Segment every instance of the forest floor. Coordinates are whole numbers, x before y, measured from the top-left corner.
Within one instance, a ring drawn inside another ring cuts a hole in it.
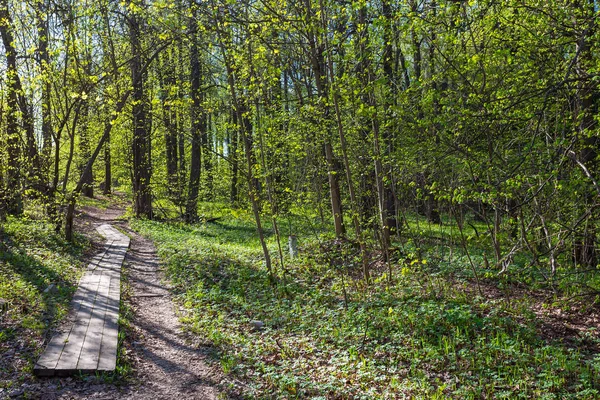
[[[200,347],[191,345],[185,333],[181,332],[177,308],[173,303],[161,272],[153,243],[131,230],[126,219],[121,218],[125,211],[123,204],[112,202],[106,209],[87,205],[80,208],[75,221],[77,231],[91,240],[93,250],[102,247],[103,239],[94,229],[99,225],[107,222],[131,237],[131,245],[124,262],[122,285],[122,302],[120,316],[120,351],[118,365],[119,372],[118,376],[87,376],[59,378],[36,378],[22,369],[13,369],[12,376],[1,376],[15,381],[10,388],[0,388],[0,398],[69,399],[213,399],[229,397],[225,394],[223,374],[214,362],[214,353],[209,346]],[[11,364],[23,364],[26,358],[32,358],[32,353],[13,351],[11,358],[23,358],[20,363],[11,359]],[[0,375],[6,375],[8,371],[7,365],[2,365]]]
[[[367,287],[361,279],[360,253],[354,241],[334,239],[311,221],[297,217],[280,225],[300,239],[299,254],[293,258],[277,252],[276,236],[271,228],[264,229],[274,261],[272,276],[267,272],[251,213],[219,203],[200,203],[200,224],[183,224],[163,206],[163,221],[127,219],[128,199],[116,196],[94,200],[79,199],[75,243],[66,243],[43,218],[33,212],[21,218],[10,218],[0,230],[0,298],[8,300],[9,308],[0,312],[0,398],[69,399],[188,399],[251,398],[378,399],[405,398],[431,399],[532,398],[557,399],[600,399],[600,305],[595,293],[555,290],[530,280],[525,284],[516,264],[506,276],[484,266],[474,241],[471,262],[457,251],[453,253],[426,240],[434,233],[416,229],[413,240],[399,243],[389,270],[375,250],[371,255],[372,283]],[[106,222],[130,236],[131,244],[123,269],[119,357],[115,374],[38,379],[31,375],[31,366],[53,333],[52,326],[64,319],[81,270],[104,243],[94,227]],[[578,283],[597,291],[600,280],[595,273],[563,283],[566,288]],[[59,282],[59,293],[51,296],[42,292],[52,282]],[[468,265],[476,263],[480,274],[480,291]]]
[[[292,259],[286,253],[277,258],[277,243],[273,228],[264,229],[274,263],[272,277],[266,269],[251,214],[224,204],[201,203],[199,213],[206,222],[190,226],[177,221],[176,213],[166,216],[169,222],[132,220],[133,229],[153,239],[179,302],[190,312],[181,319],[185,328],[206,344],[219,349],[222,371],[242,382],[243,393],[250,398],[379,399],[404,398],[429,399],[533,398],[554,399],[600,399],[600,309],[593,293],[555,290],[518,274],[532,271],[515,263],[505,275],[486,265],[479,251],[476,234],[470,243],[471,259],[479,271],[480,291],[467,256],[448,249],[456,239],[446,226],[433,227],[433,236],[446,238],[445,246],[439,246],[423,228],[404,232],[405,242],[398,242],[389,270],[376,250],[370,254],[372,283],[367,287],[362,279],[359,248],[353,241],[336,239],[302,215],[280,220],[280,231],[289,231],[299,238],[299,254]],[[597,274],[584,283],[595,291]],[[258,321],[261,329],[252,329]]]

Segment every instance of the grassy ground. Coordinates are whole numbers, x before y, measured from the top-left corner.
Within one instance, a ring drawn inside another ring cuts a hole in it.
[[[5,389],[8,393],[22,383],[29,384],[37,382],[32,375],[32,369],[39,355],[56,328],[67,315],[73,295],[89,258],[94,254],[103,240],[95,230],[94,223],[79,214],[77,222],[79,231],[75,234],[74,243],[69,243],[64,240],[61,233],[54,232],[54,225],[48,222],[42,207],[34,202],[29,202],[23,216],[18,218],[12,217],[0,225],[0,298],[6,302],[4,313],[0,311],[0,389]],[[119,351],[116,372],[103,374],[95,377],[106,383],[123,383],[131,374],[131,361],[126,353],[131,346],[131,325],[132,311],[127,300],[129,296],[128,283],[125,275],[122,284],[123,299],[119,316]],[[109,207],[125,207],[128,202],[120,196],[110,197],[99,196],[94,199],[80,197],[77,206],[91,206],[103,210]],[[53,283],[57,290],[47,293],[43,292]],[[80,376],[84,381],[89,378]]]
[[[67,314],[70,301],[75,290],[84,265],[82,260],[84,252],[89,248],[89,242],[80,235],[76,235],[74,244],[67,243],[61,236],[55,233],[51,224],[31,218],[27,215],[21,218],[10,217],[0,228],[0,299],[6,300],[6,311],[1,314],[0,351],[4,356],[0,358],[0,388],[9,388],[31,370],[43,342],[43,335]],[[57,292],[43,293],[50,284],[55,284]]]
[[[360,280],[360,264],[355,246],[321,236],[307,224],[297,227],[301,243],[300,256],[292,261],[286,256],[284,269],[276,265],[276,286],[271,286],[251,220],[247,213],[213,206],[200,214],[222,217],[215,222],[188,226],[177,223],[134,221],[133,227],[154,240],[181,302],[190,312],[184,320],[186,328],[219,350],[219,361],[223,369],[246,383],[247,398],[453,398],[460,399],[497,398],[594,399],[600,396],[600,363],[597,321],[586,319],[570,331],[546,318],[546,314],[566,314],[583,317],[597,311],[525,290],[512,290],[510,281],[482,279],[484,295],[478,296],[464,256],[456,253],[451,266],[440,262],[439,248],[426,250],[413,240],[406,243],[392,265],[393,281],[389,283],[386,265],[373,263],[375,282],[368,288]],[[274,259],[277,247],[271,234],[269,241]],[[252,321],[262,321],[265,329],[255,329]]]

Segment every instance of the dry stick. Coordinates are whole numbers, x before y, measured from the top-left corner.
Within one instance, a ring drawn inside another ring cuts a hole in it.
[[[284,258],[281,244],[280,233],[277,222],[275,201],[273,193],[272,181],[270,177],[271,172],[268,167],[265,158],[265,153],[262,126],[260,122],[260,117],[258,99],[256,99],[255,103],[257,123],[257,131],[259,134],[259,141],[262,167],[265,172],[265,180],[268,199],[271,206],[272,220],[272,224],[276,238],[280,260],[281,270],[285,273]]]
[[[248,167],[247,172],[247,177],[249,189],[249,199],[251,203],[256,224],[257,231],[265,259],[265,262],[271,283],[274,284],[276,283],[273,275],[270,254],[267,247],[261,222],[260,213],[256,190],[253,183],[252,161],[252,147],[250,141],[247,123],[245,121],[243,113],[238,100],[235,84],[234,70],[230,59],[227,54],[225,48],[225,43],[223,39],[221,29],[217,30],[220,41],[220,47],[226,68],[228,83],[230,91],[232,104],[237,117],[244,144]]]
[[[476,280],[477,288],[479,293],[483,298],[483,293],[480,284],[479,275],[478,277],[477,271],[466,245],[466,240],[464,236],[463,228],[460,225],[458,226],[461,237],[461,243],[466,254],[473,272]]]
[[[327,35],[324,38],[325,47],[327,48],[327,64],[332,88],[332,92],[336,117],[337,128],[340,140],[347,181],[350,197],[353,213],[353,220],[356,234],[360,247],[362,257],[363,271],[364,278],[367,284],[370,282],[370,278],[368,257],[365,243],[362,236],[362,232],[358,215],[357,204],[352,177],[347,151],[347,144],[344,129],[341,118],[341,113],[339,103],[339,95],[335,83],[335,76],[333,67],[333,63],[329,46]],[[319,4],[321,9],[321,21],[323,27],[327,27],[326,17],[323,2],[323,0],[319,0]]]
[[[389,251],[390,249],[390,235],[389,228],[387,225],[387,220],[389,216],[385,207],[385,190],[383,180],[383,168],[381,160],[381,152],[379,134],[379,128],[377,112],[375,107],[375,115],[372,122],[374,138],[375,162],[375,171],[378,196],[378,202],[381,227],[381,242],[384,253],[385,260],[388,268],[388,286],[393,282],[392,269]]]

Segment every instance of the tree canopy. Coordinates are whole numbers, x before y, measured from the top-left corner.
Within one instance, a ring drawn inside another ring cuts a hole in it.
[[[368,279],[367,241],[387,254],[395,237],[401,241],[407,213],[416,212],[435,225],[448,218],[460,228],[471,217],[486,222],[490,261],[504,272],[516,254],[527,254],[531,265],[553,276],[558,266],[596,266],[597,180],[597,7],[594,1],[328,1],[273,2],[269,1],[49,1],[12,2],[4,0],[0,5],[3,48],[1,174],[0,216],[22,213],[24,202],[37,199],[47,204],[48,215],[70,232],[73,205],[80,193],[91,197],[98,182],[105,193],[130,181],[136,216],[157,217],[156,200],[166,200],[179,209],[183,220],[196,222],[198,200],[223,200],[252,206],[259,231],[265,215],[277,229],[278,216],[306,212],[330,222],[337,237],[352,235],[363,248],[364,276]]]

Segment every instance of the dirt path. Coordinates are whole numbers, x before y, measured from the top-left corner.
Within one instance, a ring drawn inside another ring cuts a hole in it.
[[[211,363],[207,350],[189,345],[184,337],[169,291],[165,286],[153,243],[132,231],[125,220],[119,219],[124,211],[118,207],[103,209],[83,207],[76,219],[76,229],[84,233],[100,246],[102,239],[95,232],[95,227],[102,223],[109,223],[131,236],[131,244],[125,260],[123,272],[128,282],[129,289],[122,299],[133,313],[124,346],[133,371],[126,383],[112,384],[92,376],[81,378],[60,378],[38,379],[22,384],[20,389],[11,393],[11,398],[67,399],[121,399],[136,400],[159,399],[205,399],[209,400],[228,398],[223,388],[224,378],[217,365]]]
[[[220,374],[207,363],[207,354],[187,344],[181,333],[180,325],[167,289],[162,285],[158,268],[159,264],[152,242],[128,230],[132,239],[131,248],[125,260],[127,273],[131,290],[131,304],[134,314],[133,323],[137,340],[134,344],[136,377],[143,383],[136,392],[123,398],[132,399],[216,399],[219,394],[217,387],[221,379]]]

